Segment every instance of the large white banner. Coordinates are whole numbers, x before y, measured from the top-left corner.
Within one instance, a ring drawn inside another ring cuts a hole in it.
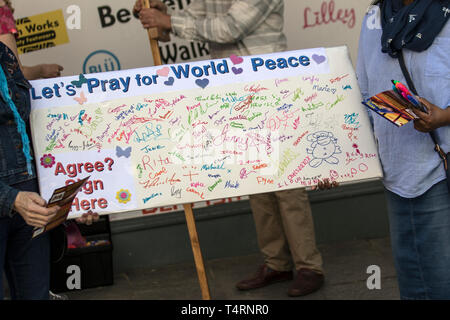
[[[246,57],[232,55],[228,58],[213,60],[35,81],[31,90],[32,105],[31,122],[41,193],[45,199],[57,188],[88,176],[92,177],[72,205],[72,213],[76,215],[91,209],[101,213],[110,213],[226,198],[312,186],[325,178],[342,183],[381,178],[382,174],[368,117],[362,104],[356,77],[346,47],[318,48]]]
[[[153,62],[146,33],[137,18],[131,14],[134,1],[104,0],[77,1],[65,0],[54,1],[48,0],[40,0],[38,5],[30,5],[30,0],[15,0],[13,4],[15,8],[15,16],[18,20],[18,27],[21,33],[18,44],[21,48],[21,58],[25,65],[33,65],[43,63],[57,63],[64,66],[63,76],[74,75],[82,73],[89,73],[113,71],[151,66]],[[288,50],[294,50],[314,47],[347,45],[354,65],[356,61],[357,43],[361,21],[370,0],[285,0],[285,31],[288,41]],[[178,39],[172,36],[172,41],[168,43],[160,43],[163,63],[178,63],[196,60],[209,59],[208,44]],[[119,219],[163,212],[180,210],[180,206],[170,206],[162,209],[113,215],[111,219]],[[174,10],[183,10],[192,0],[170,0],[164,2]],[[197,207],[208,206],[211,202],[197,203]]]

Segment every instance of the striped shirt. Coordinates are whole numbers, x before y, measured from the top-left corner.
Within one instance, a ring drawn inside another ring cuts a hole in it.
[[[211,57],[214,59],[227,57],[233,54],[242,56],[285,51],[287,46],[286,38],[283,32],[283,17],[284,5],[283,0],[194,0],[187,9],[171,13],[172,32],[177,36],[181,38],[205,42],[209,43]]]

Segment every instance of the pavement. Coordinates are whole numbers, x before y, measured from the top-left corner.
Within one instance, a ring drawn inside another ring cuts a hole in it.
[[[261,255],[256,253],[251,255],[225,258],[205,261],[205,265],[212,299],[219,300],[335,300],[399,300],[399,294],[395,271],[389,239],[356,240],[338,243],[326,243],[318,246],[324,260],[325,284],[321,289],[314,293],[304,297],[291,298],[286,295],[291,282],[277,283],[264,288],[248,291],[240,291],[235,288],[235,283],[254,273],[263,260]],[[115,274],[114,285],[89,289],[66,292],[70,300],[201,300],[201,293],[194,262],[195,261],[156,268],[142,268],[130,270],[126,272]],[[372,265],[380,266],[381,289],[368,290],[367,285],[367,279],[372,275],[367,273],[367,268]]]

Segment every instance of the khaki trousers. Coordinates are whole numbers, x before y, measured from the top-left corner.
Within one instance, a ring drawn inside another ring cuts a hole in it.
[[[322,263],[322,257],[316,246],[314,226],[310,205],[307,193],[305,189],[294,189],[270,193],[249,196],[256,228],[259,246],[261,251],[265,257],[265,263],[272,269],[278,271],[290,271],[294,265],[296,269],[306,268],[323,274]]]

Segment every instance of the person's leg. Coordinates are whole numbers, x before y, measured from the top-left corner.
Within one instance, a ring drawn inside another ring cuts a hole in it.
[[[295,279],[288,291],[288,295],[293,297],[306,295],[314,292],[321,288],[324,282],[322,263],[322,257],[316,246],[314,226],[310,205],[307,193],[305,189],[295,189],[276,192],[283,225],[295,266],[297,271]]]
[[[5,271],[10,286],[11,298],[15,300],[48,300],[49,296],[50,262],[50,246],[48,232],[35,239],[31,240],[32,227],[27,225],[20,215],[16,214],[13,218],[9,239],[8,247],[6,252]]]
[[[265,264],[260,267],[255,275],[236,283],[236,287],[241,290],[248,290],[263,287],[276,282],[291,280],[293,276],[292,271],[292,263],[291,257],[280,218],[276,199],[273,193],[253,195],[249,197],[256,228],[259,247],[265,258]]]
[[[256,228],[259,247],[265,258],[266,265],[272,269],[278,271],[291,271],[293,266],[292,259],[287,240],[285,235],[276,197],[274,193],[268,193],[264,194],[250,195],[250,204],[251,206]]]
[[[386,191],[388,204],[391,236],[391,240],[401,297],[403,299],[450,299],[450,198],[445,180],[434,186],[420,197],[409,199],[403,198],[391,192]]]
[[[2,289],[2,294],[0,294],[0,301],[3,300],[10,300],[10,296],[8,282],[6,276],[3,271],[3,268],[2,271],[2,280],[0,280],[0,285]],[[3,297],[2,295],[3,293]]]
[[[322,263],[322,258],[320,253],[317,248],[316,243],[314,225],[311,209],[307,193],[305,189],[295,189],[276,192],[283,226],[293,260],[295,264],[296,270],[305,269],[309,269],[317,273],[323,274]]]
[[[5,262],[6,254],[6,250],[8,239],[9,228],[10,220],[9,218],[0,218],[0,264],[2,276],[0,278],[0,301],[4,300],[5,296],[4,297],[6,283],[5,285],[4,283],[4,278],[3,273]]]

